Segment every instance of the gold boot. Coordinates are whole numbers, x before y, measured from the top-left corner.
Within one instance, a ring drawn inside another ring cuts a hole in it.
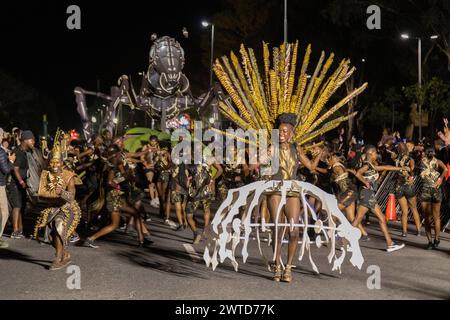
[[[274,268],[274,273],[273,280],[277,282],[280,282],[281,276],[282,278],[282,270],[280,265],[275,265]]]
[[[292,271],[292,265],[286,265],[285,269],[282,276],[281,281],[290,283],[292,280],[292,274],[291,269]]]

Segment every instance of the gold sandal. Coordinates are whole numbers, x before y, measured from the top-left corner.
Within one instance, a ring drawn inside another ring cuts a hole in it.
[[[282,276],[282,269],[280,265],[275,265],[274,268],[274,273],[273,280],[277,282],[280,282],[280,280]]]
[[[285,269],[282,276],[281,281],[290,283],[292,280],[292,265],[286,265]]]
[[[63,264],[68,263],[72,262],[71,261],[71,256],[69,252],[67,251],[65,251],[61,260],[61,261]]]

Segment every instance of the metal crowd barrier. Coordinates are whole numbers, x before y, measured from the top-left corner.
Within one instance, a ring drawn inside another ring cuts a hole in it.
[[[391,171],[385,175],[380,184],[377,192],[376,197],[377,201],[381,208],[383,212],[385,212],[387,205],[390,192],[391,193],[395,193],[396,179],[396,172]],[[450,227],[449,201],[448,196],[443,188],[443,198],[441,208],[441,224],[443,227],[442,231],[444,231]],[[423,217],[420,198],[419,196],[422,184],[422,180],[419,175],[415,175],[414,179],[413,188],[416,195],[417,201],[417,207],[422,219]],[[402,212],[399,204],[396,198],[396,212],[399,221],[401,218]],[[409,222],[413,221],[413,216],[411,210],[409,210],[408,221]]]

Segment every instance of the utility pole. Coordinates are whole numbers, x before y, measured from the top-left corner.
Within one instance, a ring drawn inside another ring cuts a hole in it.
[[[418,82],[419,92],[421,92],[422,84],[422,42],[420,36],[418,39]],[[422,106],[420,101],[418,101],[419,113],[419,140],[423,139],[422,138]]]
[[[288,28],[287,11],[287,0],[284,0],[284,43],[287,43],[288,41]]]
[[[43,135],[46,139],[48,135],[48,127],[47,114],[44,114],[43,117]]]

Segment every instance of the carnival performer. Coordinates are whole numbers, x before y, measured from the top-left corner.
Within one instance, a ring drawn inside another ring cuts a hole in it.
[[[398,155],[395,160],[395,167],[402,167],[406,166],[411,169],[408,171],[401,171],[397,172],[397,180],[395,192],[396,197],[400,205],[402,212],[401,225],[402,223],[402,236],[407,237],[408,217],[409,208],[413,214],[413,216],[418,236],[419,236],[421,227],[420,216],[417,207],[416,195],[413,189],[413,184],[414,178],[413,174],[415,167],[415,161],[410,157],[407,145],[404,142],[397,145]]]
[[[293,144],[293,138],[296,121],[296,114],[285,113],[278,116],[279,130],[279,141],[280,145],[279,152],[279,171],[272,176],[272,180],[295,180],[299,164],[300,163],[313,172],[318,163],[321,155],[320,153],[313,162],[307,157],[302,148]],[[299,227],[296,226],[288,230],[289,237],[287,262],[284,271],[282,271],[281,256],[281,249],[282,231],[276,232],[272,230],[273,242],[276,249],[273,280],[276,281],[292,282],[292,273],[293,259],[297,248],[299,237]],[[287,221],[293,221],[294,224],[299,224],[300,220],[301,206],[299,196],[299,191],[293,187],[287,194],[286,204],[283,211],[284,216]],[[269,212],[272,221],[277,221],[277,213],[281,200],[281,192],[276,188],[266,191]],[[283,220],[283,215],[278,218],[280,224]]]
[[[45,227],[49,230],[50,240],[56,252],[56,257],[49,269],[52,270],[58,270],[68,265],[71,261],[71,256],[67,250],[68,240],[75,231],[81,216],[81,211],[79,206],[75,199],[76,186],[76,174],[63,168],[63,156],[58,139],[55,139],[55,145],[52,150],[49,165],[49,170],[42,170],[40,181],[38,195],[51,203],[50,207],[43,210],[37,220],[34,232],[34,236],[37,240],[38,230]]]
[[[237,150],[235,150],[235,159],[237,160],[232,163],[227,163],[221,166],[223,171],[218,183],[217,186],[219,197],[221,200],[225,199],[228,193],[228,190],[238,188],[244,185],[245,178],[249,173],[249,169],[248,165],[244,163],[240,163],[236,158],[237,154]]]
[[[379,177],[379,171],[409,171],[411,167],[396,167],[387,165],[381,166],[377,164],[378,155],[375,146],[366,146],[365,149],[366,161],[362,167],[356,172],[356,177],[362,182],[363,186],[360,191],[359,202],[356,218],[353,222],[353,226],[356,227],[360,224],[362,220],[369,210],[376,216],[379,222],[380,228],[385,238],[387,246],[386,251],[391,252],[401,249],[406,245],[402,244],[397,244],[391,239],[386,222],[385,218],[377,201],[375,195],[378,189],[378,185],[377,181]]]
[[[162,146],[156,153],[155,158],[156,186],[159,200],[160,208],[160,216],[165,218],[165,222],[168,223],[170,219],[169,220],[170,208],[170,203],[168,203],[167,198],[168,189],[171,175],[171,157],[167,146]]]
[[[352,223],[355,219],[356,202],[358,198],[358,192],[357,188],[350,178],[349,173],[351,171],[346,168],[340,159],[339,153],[328,153],[327,161],[332,171],[331,180],[334,186],[336,198],[337,198],[339,209],[344,211],[348,220]],[[367,232],[361,223],[357,226],[363,235],[361,239],[363,241],[369,240]]]
[[[130,201],[130,197],[132,190],[131,182],[132,178],[124,163],[119,147],[115,145],[111,145],[107,150],[108,160],[110,163],[110,167],[107,176],[107,196],[106,198],[107,208],[111,215],[111,224],[103,228],[93,235],[86,239],[86,245],[93,248],[98,248],[95,240],[112,232],[119,227],[120,219],[120,214],[124,213],[133,217],[134,219],[139,242],[139,246],[144,246],[146,242],[143,234],[141,217],[139,213]]]
[[[188,223],[193,233],[193,244],[198,244],[203,236],[197,231],[197,222],[195,215],[196,210],[201,206],[203,210],[204,226],[203,231],[209,225],[210,219],[210,208],[215,182],[222,173],[222,168],[211,160],[208,162],[203,156],[201,163],[188,165],[187,167],[188,179],[188,187],[186,211]],[[212,174],[212,167],[216,168],[214,176]],[[199,150],[198,153],[201,154],[202,150]],[[194,145],[194,151],[195,149],[195,144]]]
[[[218,104],[220,111],[240,128],[244,130],[253,130],[258,136],[262,136],[265,128],[265,140],[279,145],[278,151],[275,144],[269,157],[259,155],[260,164],[271,162],[267,160],[279,159],[279,170],[271,173],[271,179],[263,184],[255,183],[255,187],[264,185],[264,190],[252,190],[246,186],[237,188],[232,195],[228,194],[225,202],[230,203],[228,211],[235,215],[236,211],[243,207],[240,202],[233,200],[235,194],[242,198],[243,194],[263,194],[267,196],[267,203],[272,222],[274,226],[272,232],[274,251],[273,266],[273,280],[278,281],[291,282],[293,262],[299,240],[300,212],[315,210],[305,198],[297,177],[297,170],[300,164],[313,172],[323,154],[322,151],[311,160],[307,156],[304,146],[325,133],[338,127],[344,121],[355,116],[356,112],[330,120],[331,116],[353,98],[366,89],[367,83],[354,90],[328,110],[325,109],[326,103],[335,92],[353,73],[356,69],[349,66],[349,60],[343,59],[333,73],[325,80],[326,75],[333,62],[334,53],[326,59],[323,53],[318,63],[313,76],[308,80],[307,73],[311,52],[311,46],[307,46],[298,78],[296,76],[299,42],[285,43],[270,50],[268,44],[263,41],[263,66],[258,66],[253,49],[240,45],[241,60],[232,51],[229,57],[223,57],[214,63],[214,72],[230,98],[219,100]],[[281,256],[281,240],[283,233],[279,229],[285,229],[289,235],[287,261],[283,271]],[[235,234],[234,245],[229,255],[237,267],[233,254],[239,235],[238,225],[233,225]],[[219,237],[219,240],[213,240],[223,253],[226,237]],[[226,208],[222,208],[216,215],[217,219],[212,223],[216,227]],[[285,219],[292,225],[288,228],[277,226]],[[217,261],[213,250],[213,261],[209,255],[205,255],[205,262]],[[302,226],[304,236],[310,227]],[[239,218],[232,223],[242,222],[246,219]],[[241,217],[248,217],[248,212],[244,212]],[[302,249],[309,250],[304,242]],[[221,235],[228,232],[222,228]],[[248,233],[248,224],[239,228],[245,227]]]
[[[442,161],[437,159],[435,156],[435,151],[431,146],[425,150],[425,157],[422,158],[420,166],[420,175],[423,181],[421,193],[422,210],[425,217],[425,226],[428,242],[427,249],[436,249],[440,243],[441,222],[440,215],[440,211],[442,199],[442,193],[441,186],[447,173],[447,168]],[[434,242],[432,235],[432,226],[434,220]],[[439,169],[442,169],[441,173],[439,173]]]
[[[149,184],[148,186],[151,206],[156,207],[154,208],[159,208],[160,206],[159,200],[154,181],[155,175],[155,158],[156,154],[160,149],[159,142],[157,136],[153,135],[149,137],[149,143],[144,146],[142,150],[145,153],[141,156],[141,160],[144,166],[144,171]]]
[[[197,226],[197,221],[195,217],[195,212],[201,205],[205,213],[210,207],[210,202],[212,195],[208,187],[209,187],[212,180],[209,171],[208,165],[202,164],[192,164],[187,166],[188,178],[188,188],[186,208],[187,220],[190,228],[193,233],[193,244],[198,244],[201,239],[201,234],[198,233]]]
[[[188,224],[186,209],[187,202],[188,188],[188,178],[189,174],[186,167],[186,164],[182,162],[178,159],[174,159],[174,163],[172,167],[172,170],[170,182],[170,198],[171,204],[175,206],[175,210],[178,223],[177,231],[185,230]]]
[[[84,183],[86,187],[86,191],[80,202],[80,205],[83,210],[87,212],[86,227],[88,229],[92,227],[93,219],[101,210],[104,204],[104,189],[102,186],[102,176],[105,166],[105,161],[102,160],[105,153],[105,146],[101,135],[95,135],[93,138],[93,144],[88,146],[87,149],[78,156],[81,163],[77,168],[79,170],[85,170],[85,174]]]

